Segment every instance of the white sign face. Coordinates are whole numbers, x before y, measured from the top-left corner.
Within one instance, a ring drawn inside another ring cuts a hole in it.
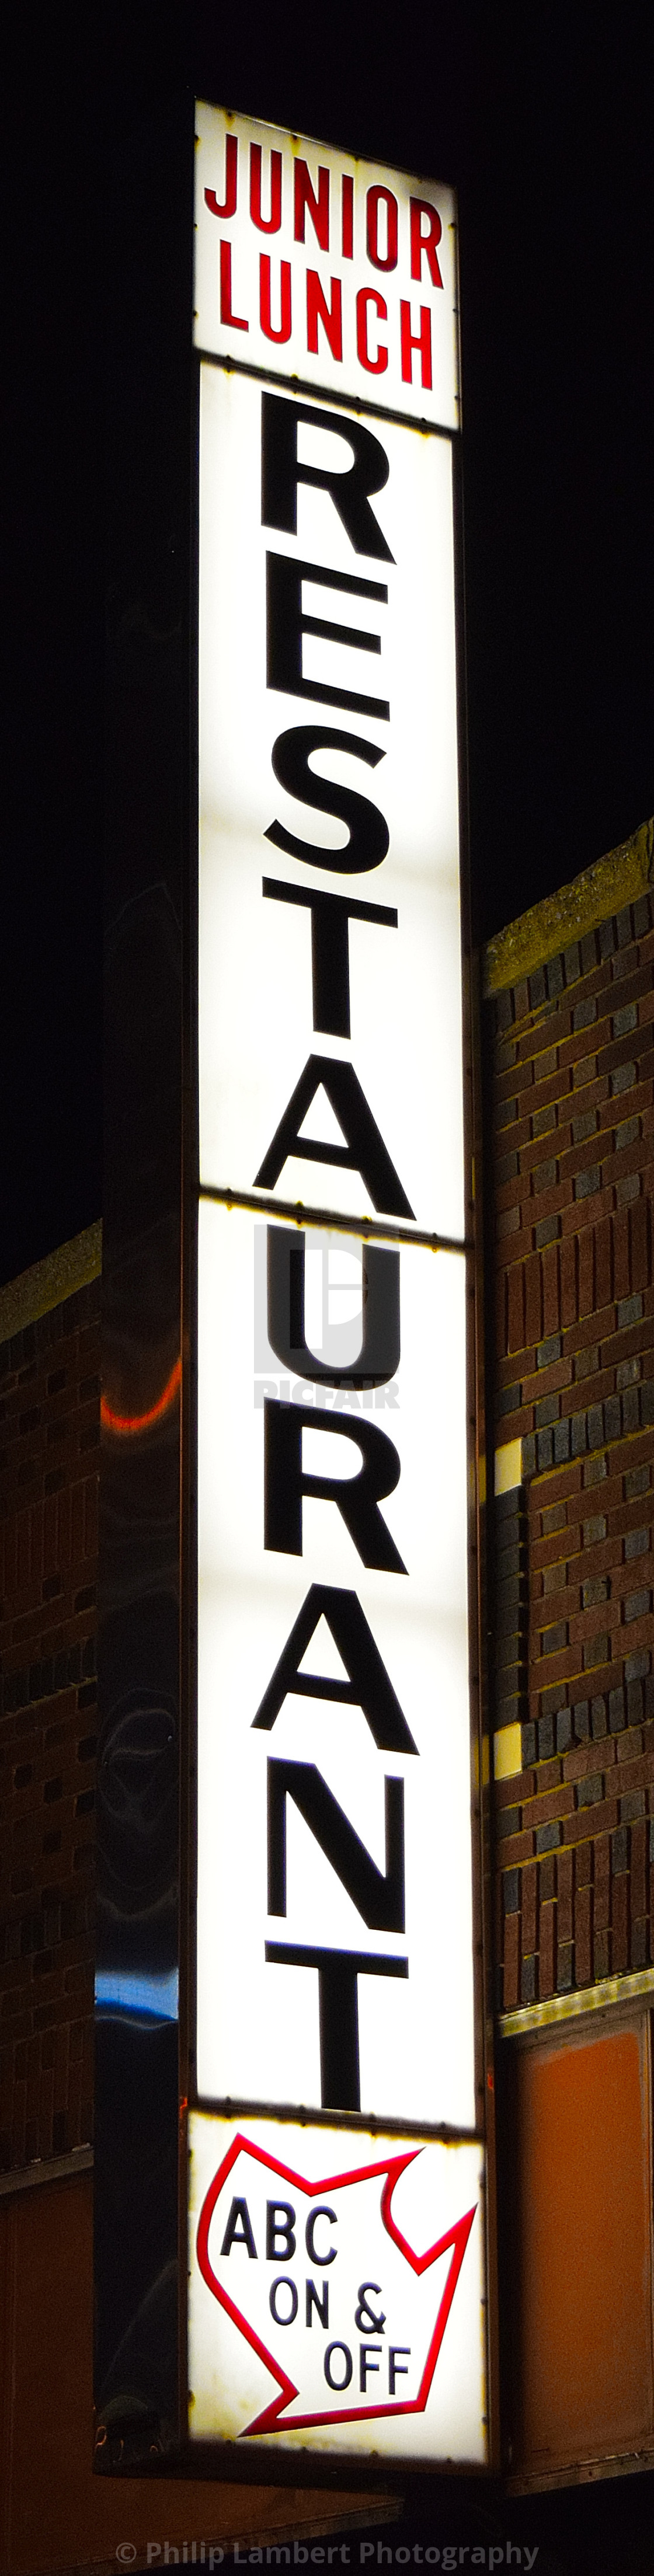
[[[362,1386],[362,1244],[352,1237],[327,1247],[327,1298],[318,1314],[325,1240],[205,1202],[200,1211],[199,1419],[198,1934],[197,2072],[201,2099],[358,2108],[368,2116],[475,2128],[468,1676],[464,1258],[416,1248],[366,1248],[366,1320],[384,1379]],[[293,1263],[312,1342],[297,1378],[286,1366],[274,1316],[289,1310],[289,1270]]]
[[[469,1418],[452,442],[457,414],[453,207],[447,194],[209,109],[199,111],[196,338],[200,346],[198,1532],[196,2108],[191,2115],[190,2433],[197,2440],[476,2463],[485,2460],[483,2153],[475,2022],[468,1602]]]
[[[452,471],[450,444],[379,420],[372,425],[204,365],[201,372],[200,741],[200,1181],[356,1215],[377,1215],[461,1240],[464,1230],[461,985]],[[367,1105],[368,1143],[348,1166],[329,1157],[329,1140],[344,1154],[344,1127],[359,1130],[359,1085]],[[305,1086],[283,1136],[274,1142],[299,1082]],[[362,511],[358,472],[374,491]],[[385,1141],[381,1167],[371,1123]]]
[[[190,2411],[195,2438],[210,2438],[217,2419],[225,2422],[231,2439],[256,2447],[366,2454],[483,2463],[487,2454],[482,2327],[483,2286],[483,2158],[476,2143],[446,2145],[411,2137],[258,2120],[220,2121],[196,2113],[191,2117],[190,2264],[190,2328],[194,2375]]]
[[[195,266],[195,342],[200,349],[252,371],[283,377],[450,430],[459,428],[456,228],[452,191],[214,107],[196,105]]]

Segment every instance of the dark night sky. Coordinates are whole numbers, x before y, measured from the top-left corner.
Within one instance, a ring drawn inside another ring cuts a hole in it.
[[[468,678],[473,896],[477,935],[485,936],[626,836],[654,807],[652,488],[654,194],[651,180],[652,20],[628,4],[616,18],[578,0],[391,7],[270,5],[260,29],[249,10],[138,0],[85,12],[75,0],[40,24],[26,7],[4,79],[2,186],[15,337],[4,392],[9,441],[3,483],[6,754],[4,774],[1,1277],[6,1279],[93,1219],[101,1209],[100,926],[103,830],[104,302],[109,285],[121,296],[120,257],[106,223],[107,174],[150,104],[187,87],[284,124],[458,184],[461,214]]]
[[[475,929],[482,938],[612,847],[654,810],[653,636],[654,198],[651,137],[654,16],[624,0],[618,13],[568,0],[377,0],[269,2],[264,13],[211,0],[69,0],[38,15],[25,0],[3,42],[0,180],[12,336],[4,335],[3,612],[5,749],[3,771],[0,1280],[9,1279],[101,1213],[101,909],[103,830],[103,739],[105,296],[121,292],[120,257],[106,217],[111,171],[149,107],[185,89],[458,185],[461,223],[467,621],[472,869]],[[523,2507],[522,2536],[554,2542],[554,2563],[579,2576],[651,2565],[648,2480]]]

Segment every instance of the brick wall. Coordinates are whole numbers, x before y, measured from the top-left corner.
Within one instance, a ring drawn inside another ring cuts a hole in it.
[[[654,1290],[652,1283],[652,1168],[654,1164],[654,897],[649,890],[652,829],[492,943],[485,962],[495,1165],[497,1442],[503,1466],[494,1519],[495,1624],[494,1667],[497,2004],[505,2012],[629,1971],[641,1973],[654,1958]],[[70,2152],[92,2138],[92,2006],[100,1227],[0,1295],[0,1936],[0,2169]]]
[[[652,1283],[652,1183],[654,1175],[654,898],[649,894],[650,828],[603,866],[614,909],[583,927],[602,899],[602,867],[563,892],[580,934],[545,956],[560,899],[525,920],[525,941],[533,962],[489,998],[495,1173],[496,1277],[496,1435],[501,1459],[515,1462],[495,1506],[495,1701],[498,2006],[506,2011],[627,1971],[642,1971],[654,1956],[651,1860],[654,1865],[654,1498],[654,1290]],[[490,955],[490,983],[502,973],[501,940]]]
[[[0,2170],[69,2152],[92,2136],[93,1877],[96,1728],[95,1650],[99,1415],[99,1278],[95,1275],[0,1343]],[[0,1334],[11,1295],[29,1309],[31,1281],[45,1294],[42,1273],[53,1272],[50,1286],[99,1260],[99,1227],[80,1239],[81,1257],[68,1263],[59,1255],[0,1297]]]

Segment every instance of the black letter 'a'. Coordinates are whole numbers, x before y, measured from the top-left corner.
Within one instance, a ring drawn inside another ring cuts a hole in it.
[[[400,1459],[390,1436],[369,1420],[338,1413],[316,1415],[313,1405],[288,1404],[276,1398],[264,1401],[264,1545],[267,1550],[298,1555],[303,1553],[302,1508],[304,1496],[329,1500],[337,1506],[364,1566],[404,1574],[407,1570],[379,1508],[379,1501],[394,1492],[400,1477]],[[302,1464],[302,1431],[305,1426],[329,1438],[333,1433],[352,1440],[362,1455],[361,1469],[352,1477],[305,1474]]]
[[[335,1387],[372,1387],[387,1383],[395,1375],[400,1355],[400,1252],[365,1244],[362,1248],[362,1341],[359,1356],[348,1365],[321,1362],[308,1347],[305,1335],[305,1234],[283,1226],[267,1228],[267,1323],[270,1346],[283,1365],[310,1382],[330,1384]]]
[[[255,1178],[255,1186],[273,1189],[288,1157],[346,1167],[359,1172],[376,1211],[410,1219],[415,1216],[351,1064],[311,1054]],[[302,1136],[298,1133],[320,1086],[325,1090],[346,1141],[342,1146]]]
[[[356,1592],[312,1583],[252,1723],[254,1727],[270,1732],[287,1693],[361,1707],[378,1749],[413,1754],[418,1751]],[[300,1670],[300,1665],[321,1618],[325,1618],[349,1677],[348,1681]]]
[[[221,2255],[229,2256],[234,2245],[245,2245],[249,2259],[258,2259],[246,2198],[233,2197],[222,2244],[220,2249]]]
[[[403,1780],[385,1777],[385,1874],[380,1871],[316,1766],[289,1760],[268,1759],[268,1914],[286,1915],[286,1798],[290,1796],[369,1929],[403,1932],[404,1928],[404,1837]]]
[[[287,854],[338,875],[351,875],[377,868],[388,854],[389,832],[384,816],[372,801],[350,787],[315,775],[309,767],[310,756],[325,750],[344,751],[374,769],[385,755],[380,747],[362,738],[327,726],[313,725],[290,727],[277,736],[272,752],[272,765],[276,779],[291,797],[323,815],[330,814],[348,824],[349,841],[341,850],[318,845],[292,833],[276,819],[266,830],[265,837]]]
[[[369,496],[384,489],[389,477],[389,460],[379,439],[359,421],[340,418],[336,413],[297,403],[266,392],[262,396],[262,524],[290,534],[297,534],[297,488],[299,482],[328,492],[356,553],[391,562],[395,561],[370,504]],[[341,437],[354,460],[346,471],[300,464],[297,453],[297,426],[300,421]]]

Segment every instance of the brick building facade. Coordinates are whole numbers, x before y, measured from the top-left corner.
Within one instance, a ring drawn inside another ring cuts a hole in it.
[[[492,1021],[498,1482],[495,1510],[495,1723],[498,2007],[502,2013],[648,1967],[654,1955],[649,1865],[654,1858],[654,1497],[654,1296],[652,1252],[654,1157],[654,900],[648,888],[654,835],[649,825],[624,848],[494,942],[487,955],[487,1018]]]
[[[484,954],[486,1097],[493,1163],[487,1154],[487,1306],[496,1290],[496,1344],[487,1368],[496,1403],[495,1500],[489,1517],[495,1923],[504,2470],[518,2487],[654,2460],[651,2005],[654,1988],[654,1295],[651,1235],[654,1150],[654,831],[650,827],[499,936]],[[0,2576],[36,2576],[36,2570],[108,2570],[115,2562],[116,2482],[92,2480],[90,2394],[94,1778],[101,1229],[99,1225],[0,1293],[1,1946],[0,1953],[0,2275],[16,2394],[7,2399],[0,2511]],[[321,2531],[376,2516],[372,2498],[242,2489],[205,2485],[203,2521],[224,2539]],[[35,2365],[17,2285],[28,2278],[61,2353],[65,2406],[76,2422],[74,2474],[54,2424],[34,2489],[29,2472]],[[162,2481],[169,2531],[198,2528],[190,2484]],[[570,2239],[570,2142],[589,2179],[589,2208],[606,2207],[599,2233],[576,2204]],[[120,2482],[118,2520],[140,2540],[148,2485]],[[47,2489],[47,2541],[34,2539]]]

